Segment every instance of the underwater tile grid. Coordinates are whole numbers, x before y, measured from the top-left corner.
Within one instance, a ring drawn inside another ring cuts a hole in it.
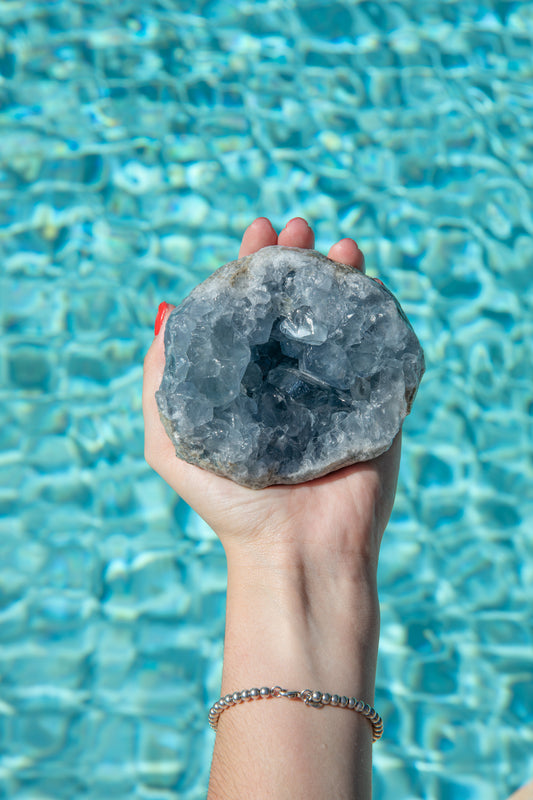
[[[385,738],[373,748],[376,800],[497,800],[533,776],[532,302],[533,72],[533,6],[527,2],[375,2],[300,0],[252,2],[0,1],[0,311],[2,320],[0,442],[0,799],[38,800],[125,798],[197,800],[205,796],[213,739],[205,714],[219,690],[224,614],[225,563],[211,530],[144,464],[140,397],[143,355],[151,341],[153,320],[160,300],[177,302],[216,267],[235,256],[243,229],[256,215],[269,215],[279,230],[292,215],[305,216],[314,226],[321,251],[342,236],[355,236],[366,255],[368,269],[398,295],[425,348],[428,368],[404,436],[404,452],[396,507],[385,539],[380,570],[382,629],[376,706],[385,719]]]

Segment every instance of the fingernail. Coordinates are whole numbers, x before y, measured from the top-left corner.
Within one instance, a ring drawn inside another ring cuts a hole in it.
[[[165,302],[161,302],[159,306],[157,315],[155,320],[154,329],[154,335],[157,336],[160,331],[162,323],[168,310],[169,304]]]

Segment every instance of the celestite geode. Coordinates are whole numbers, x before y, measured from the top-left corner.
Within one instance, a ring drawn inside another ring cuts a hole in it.
[[[352,463],[370,460],[388,449],[408,413],[424,370],[423,349],[399,304],[384,286],[351,267],[332,261],[317,251],[272,246],[221,267],[198,287],[169,315],[165,333],[166,364],[160,387],[156,394],[160,416],[180,458],[252,488],[307,481]]]

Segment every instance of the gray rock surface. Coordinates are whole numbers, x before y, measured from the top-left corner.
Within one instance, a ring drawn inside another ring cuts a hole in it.
[[[251,488],[308,481],[344,466],[373,458],[389,448],[411,406],[424,370],[424,358],[421,346],[398,302],[384,286],[349,266],[332,261],[317,251],[273,246],[223,266],[201,284],[169,315],[165,333],[166,366],[156,398],[163,423],[179,457]]]

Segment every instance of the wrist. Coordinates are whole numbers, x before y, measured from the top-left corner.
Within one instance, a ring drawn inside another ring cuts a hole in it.
[[[365,702],[372,703],[379,634],[379,609],[374,566],[362,558],[339,558],[334,548],[321,549],[297,539],[282,545],[240,547],[237,551],[227,548],[228,582],[223,693],[260,685],[318,689],[348,695],[359,694]]]
[[[233,544],[231,538],[225,545],[228,567],[228,579],[225,644],[221,696],[262,687],[281,687],[293,691],[310,690],[354,698],[373,706],[379,625],[379,611],[374,560],[365,556],[365,548],[351,547],[342,532],[308,530],[300,536],[294,529],[286,535],[272,535]],[[370,797],[372,726],[362,715],[343,708],[323,707],[320,711],[282,699],[260,703],[243,703],[220,718],[215,747],[209,798],[263,797],[266,785],[270,786],[272,795],[280,798],[309,797]],[[256,764],[260,741],[260,767],[243,773],[240,766]]]
[[[239,536],[220,536],[226,555],[229,579],[233,574],[248,582],[252,582],[259,575],[261,580],[292,585],[305,577],[318,590],[323,591],[332,583],[353,588],[366,588],[375,587],[377,580],[377,566],[381,536],[370,523],[357,526],[348,522],[343,525],[327,526],[312,524],[307,527],[291,528],[268,525],[263,529]]]

